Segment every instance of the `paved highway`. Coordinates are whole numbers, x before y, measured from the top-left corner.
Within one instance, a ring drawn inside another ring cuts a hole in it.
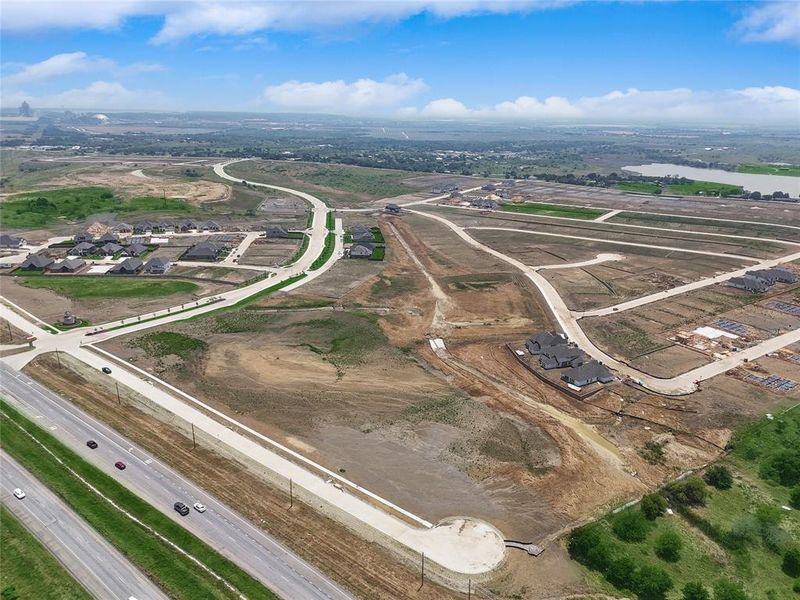
[[[314,567],[302,560],[276,540],[165,465],[156,460],[113,430],[84,413],[59,396],[26,376],[0,363],[0,391],[40,424],[48,428],[66,445],[186,528],[255,577],[275,593],[285,599],[332,600],[352,600],[353,596],[339,587]],[[190,506],[197,501],[208,507],[205,513],[192,512],[186,517],[179,516],[172,507],[177,500]],[[127,469],[119,472],[113,465],[119,459],[126,463]],[[92,451],[85,444],[91,438],[100,445]]]
[[[78,516],[62,501],[31,474],[5,453],[0,453],[0,499],[65,567],[93,597],[114,600],[127,600],[132,597],[141,600],[166,600],[167,596],[142,574],[120,553]],[[20,501],[12,495],[12,489],[20,487],[27,495]]]

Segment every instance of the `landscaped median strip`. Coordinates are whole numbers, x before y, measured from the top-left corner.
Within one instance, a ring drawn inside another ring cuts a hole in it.
[[[526,202],[524,203],[503,203],[500,207],[502,211],[545,216],[570,218],[590,220],[594,219],[608,213],[611,209],[594,208],[575,206],[534,202]]]
[[[334,251],[336,240],[336,234],[333,232],[329,232],[326,237],[323,249],[321,253],[313,262],[309,268],[309,270],[316,270],[322,267],[331,257]]]
[[[0,447],[32,473],[171,596],[177,598],[259,598],[277,600],[276,596],[256,580],[195,536],[94,466],[87,462],[51,435],[22,415],[4,400],[0,400],[0,421],[3,425]]]

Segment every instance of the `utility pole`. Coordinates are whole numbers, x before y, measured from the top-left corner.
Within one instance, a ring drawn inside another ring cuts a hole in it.
[[[196,442],[195,431],[193,423],[191,425],[192,437],[193,445],[193,449],[197,448],[196,447]]]
[[[468,600],[471,600],[471,579],[469,579],[468,582]]]
[[[424,552],[420,555],[422,556],[422,560],[421,577],[420,585],[417,591],[421,590],[424,584],[425,570],[425,556]]]
[[[290,487],[290,510],[293,506],[293,482],[291,478],[289,480]]]
[[[60,357],[59,350],[56,349],[56,354],[58,365],[59,370],[61,367]]]
[[[118,404],[121,405],[121,400],[120,395],[118,382],[115,381],[116,392],[118,401]]]

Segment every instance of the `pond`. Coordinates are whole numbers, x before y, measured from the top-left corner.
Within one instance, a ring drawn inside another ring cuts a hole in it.
[[[639,166],[624,166],[623,170],[647,176],[660,177],[672,175],[700,181],[708,181],[742,186],[749,191],[757,191],[763,194],[770,194],[776,191],[788,192],[792,198],[800,196],[800,177],[760,174],[752,174],[731,172],[717,169],[709,169],[662,163],[653,163]]]

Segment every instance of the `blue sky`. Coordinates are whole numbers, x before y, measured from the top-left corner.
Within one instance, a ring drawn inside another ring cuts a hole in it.
[[[491,118],[545,120],[650,120],[785,124],[798,127],[800,110],[800,2],[585,2],[562,0],[524,0],[508,2],[431,0],[340,2],[300,2],[239,0],[152,2],[135,0],[114,4],[83,0],[6,0],[2,16],[2,105],[9,108],[26,99],[35,106],[97,109],[242,110],[397,115],[413,118]]]

